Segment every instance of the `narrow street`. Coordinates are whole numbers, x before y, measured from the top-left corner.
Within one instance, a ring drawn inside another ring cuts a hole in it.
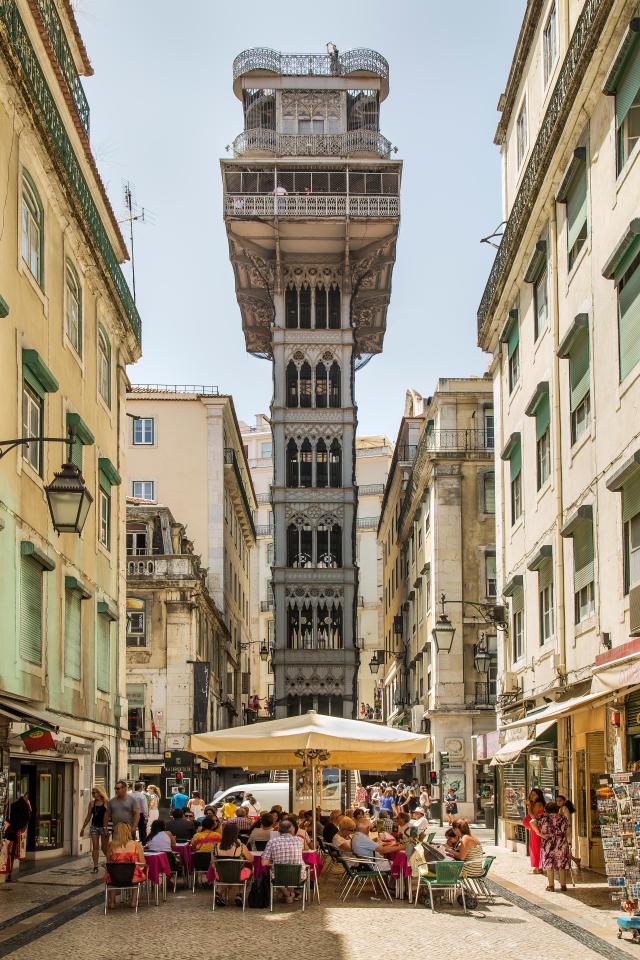
[[[525,858],[486,844],[486,853],[497,857],[493,868],[495,903],[480,902],[478,909],[465,916],[460,907],[437,902],[435,915],[426,908],[396,901],[392,905],[372,900],[369,891],[343,905],[335,898],[337,871],[321,878],[321,903],[307,908],[303,916],[298,905],[278,904],[273,912],[247,909],[243,918],[235,906],[211,912],[211,893],[200,889],[195,894],[180,888],[158,907],[143,904],[137,916],[121,905],[104,918],[101,882],[94,880],[87,859],[61,864],[23,878],[11,887],[5,887],[0,905],[0,957],[10,956],[18,960],[48,960],[54,954],[80,959],[111,960],[117,944],[139,944],[146,954],[166,958],[205,958],[259,943],[262,958],[298,955],[304,942],[304,955],[337,960],[370,957],[373,938],[377,952],[420,950],[438,943],[438,956],[463,955],[473,960],[486,956],[488,943],[492,944],[491,955],[499,960],[531,954],[567,960],[588,960],[597,956],[617,960],[638,953],[634,944],[617,940],[615,919],[620,913],[610,900],[603,879],[586,871],[576,874],[576,885],[565,894],[545,894],[544,878],[530,876]]]

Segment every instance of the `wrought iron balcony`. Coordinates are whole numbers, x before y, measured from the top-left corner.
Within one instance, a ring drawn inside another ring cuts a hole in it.
[[[440,430],[430,430],[423,435],[419,447],[423,446],[427,451],[450,452],[491,452],[494,448],[494,430],[474,429],[442,429]]]
[[[388,82],[389,67],[385,58],[375,51],[363,47],[341,53],[337,55],[305,53],[282,53],[266,47],[258,47],[245,50],[234,59],[233,68],[233,80],[251,72],[256,71],[272,73],[283,76],[347,76],[355,72],[373,73]]]
[[[513,203],[497,253],[477,312],[478,334],[481,346],[487,349],[485,325],[491,323],[494,311],[505,287],[535,204],[562,133],[566,128],[568,116],[581,89],[581,82],[592,60],[612,6],[612,0],[586,0],[578,19],[536,140],[531,150],[518,192]]]
[[[50,0],[37,0],[38,12],[47,31],[50,44],[74,103],[81,125],[89,138],[90,109],[65,34],[63,26],[54,3]]]
[[[305,218],[328,217],[346,217],[357,218],[368,217],[388,219],[400,217],[400,200],[398,196],[294,195],[282,195],[284,196],[227,194],[225,198],[225,215],[236,217],[299,217]]]
[[[358,488],[358,496],[378,495],[382,495],[384,491],[384,483],[377,483],[379,484],[360,485]]]
[[[357,518],[356,523],[356,529],[371,529],[376,530],[378,526],[379,521],[379,517],[365,517],[361,518]]]
[[[401,444],[396,447],[397,457],[397,463],[412,463],[415,458],[417,450],[417,445],[413,444]]]
[[[271,501],[271,492],[266,492],[264,493],[258,493],[256,496],[256,500],[257,504],[269,504]]]
[[[4,25],[12,51],[20,64],[22,72],[21,79],[36,106],[50,139],[52,150],[64,171],[63,176],[80,209],[86,224],[94,239],[112,281],[137,343],[141,344],[141,319],[88,184],[85,178],[50,89],[14,0],[0,0],[0,23]]]
[[[220,396],[220,388],[216,385],[194,385],[190,384],[182,385],[160,384],[136,384],[131,387],[130,392],[153,393],[184,393],[195,394],[201,396]]]
[[[272,598],[268,600],[264,600],[260,601],[260,612],[268,612],[274,609],[274,602]]]
[[[137,735],[132,735],[128,743],[128,752],[130,756],[135,755],[159,755],[163,753],[163,748],[159,737],[155,737],[135,734]]]
[[[256,532],[256,536],[273,536],[274,532],[274,526],[270,524],[258,524],[255,528]]]
[[[281,157],[347,157],[360,154],[374,154],[385,159],[391,159],[391,142],[376,130],[357,130],[340,133],[316,134],[287,134],[265,129],[251,129],[245,131],[235,138],[232,144],[234,157],[252,153],[266,153]]]

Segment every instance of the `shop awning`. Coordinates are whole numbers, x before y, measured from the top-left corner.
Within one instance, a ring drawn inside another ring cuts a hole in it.
[[[4,716],[13,722],[25,723],[34,726],[42,726],[55,732],[63,733],[83,739],[94,740],[102,739],[102,735],[89,732],[81,729],[67,722],[66,718],[49,711],[44,711],[33,708],[27,704],[0,696],[0,716]]]
[[[592,690],[598,690],[603,694],[618,691],[629,692],[627,688],[634,687],[640,684],[640,654],[635,652],[610,664],[604,664],[600,667],[594,667],[593,674]]]
[[[549,704],[545,707],[529,713],[520,719],[503,725],[500,730],[509,730],[527,726],[531,724],[538,724],[549,720],[553,722],[577,710],[594,705],[598,701],[606,699],[611,691],[599,691],[592,692],[563,701]]]
[[[535,736],[529,738],[515,739],[507,742],[495,753],[491,761],[492,766],[515,762],[525,750],[536,742],[555,722],[555,720],[551,720],[546,722],[536,724]]]

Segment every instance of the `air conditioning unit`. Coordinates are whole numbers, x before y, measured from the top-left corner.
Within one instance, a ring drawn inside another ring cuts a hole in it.
[[[520,678],[515,674],[506,670],[503,674],[500,682],[502,694],[513,693],[520,690]]]
[[[640,585],[630,588],[629,595],[629,631],[631,636],[640,636]]]

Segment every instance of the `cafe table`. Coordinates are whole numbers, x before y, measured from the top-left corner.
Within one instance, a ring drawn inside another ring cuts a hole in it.
[[[163,901],[167,900],[167,886],[166,881],[171,875],[171,869],[168,858],[164,852],[145,852],[145,859],[147,870],[147,881],[153,885],[155,889],[155,902],[157,907],[159,904],[159,889],[162,885]]]
[[[193,850],[189,842],[175,843],[175,849],[181,856],[187,875],[187,883],[189,877],[192,875],[194,866]]]
[[[409,897],[411,897],[411,880],[412,872],[408,862],[407,856],[405,850],[400,850],[386,855],[390,863],[391,867],[390,871],[392,879],[396,880],[396,899],[404,899],[405,895],[405,880],[408,880]]]

